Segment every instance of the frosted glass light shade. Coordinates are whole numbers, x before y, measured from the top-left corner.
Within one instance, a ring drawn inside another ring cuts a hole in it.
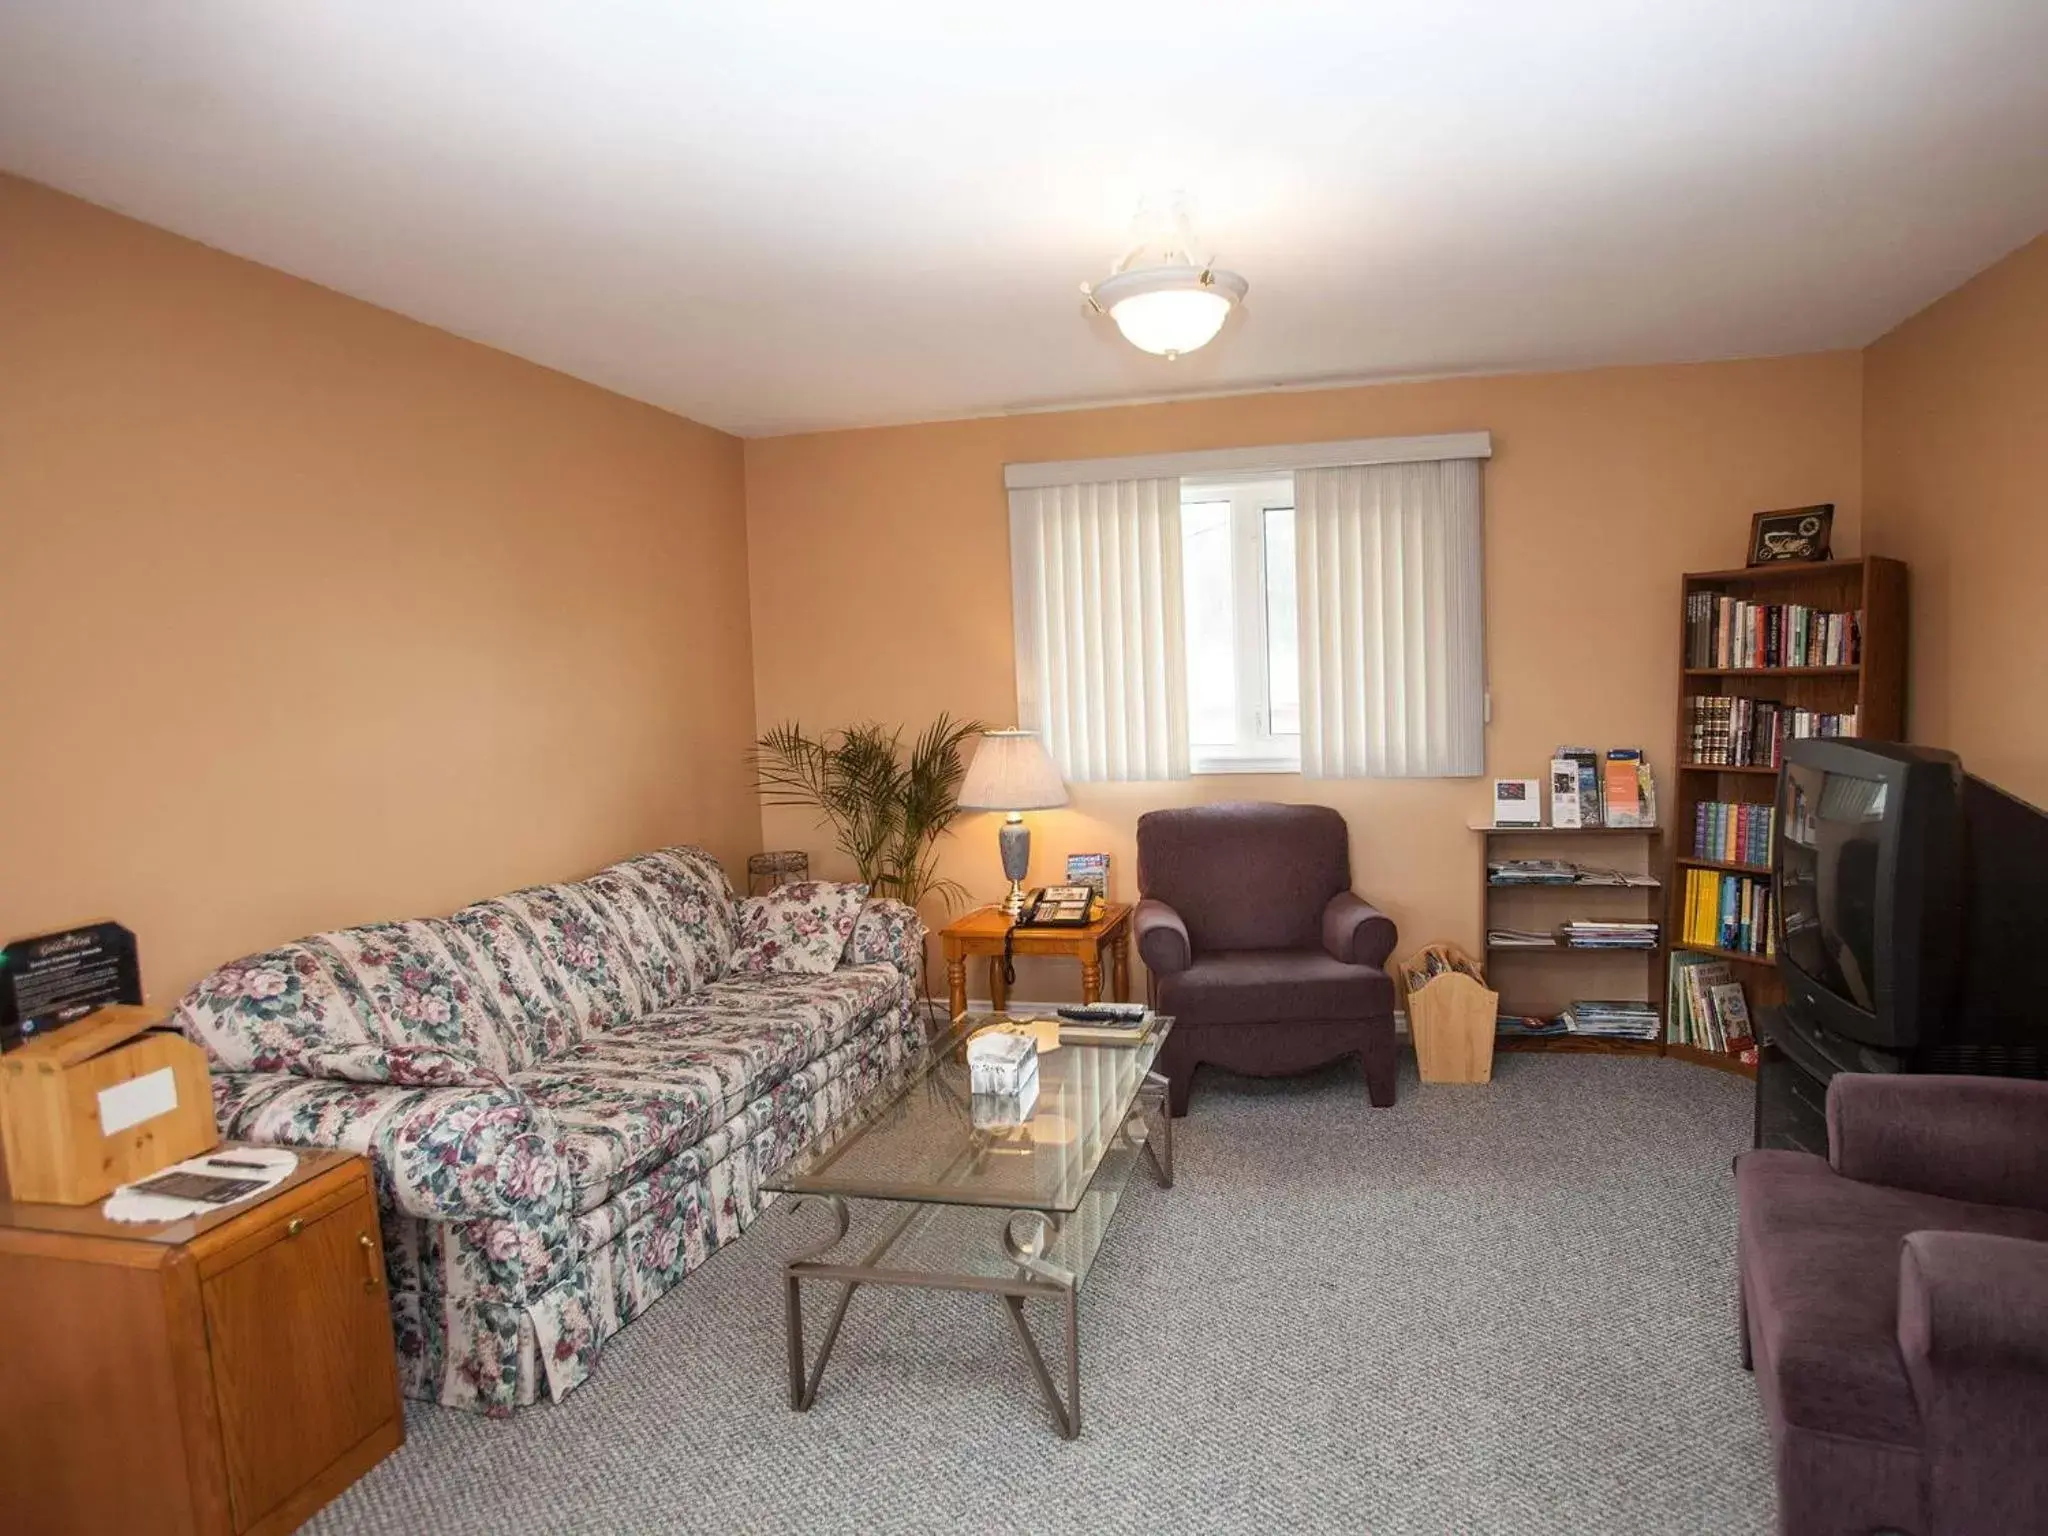
[[[996,730],[982,733],[979,746],[965,774],[958,802],[962,809],[1016,811],[1057,807],[1067,803],[1067,795],[1059,771],[1034,730]]]
[[[1223,326],[1233,305],[1249,290],[1244,278],[1234,273],[1182,264],[1128,270],[1104,281],[1091,290],[1095,302],[1108,313],[1128,342],[1144,351],[1172,358],[1207,345]]]

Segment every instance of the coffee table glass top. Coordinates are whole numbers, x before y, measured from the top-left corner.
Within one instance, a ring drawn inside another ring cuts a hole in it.
[[[1013,1128],[976,1128],[965,1050],[968,1037],[1005,1015],[969,1012],[933,1042],[924,1067],[892,1094],[884,1095],[766,1179],[767,1188],[782,1192],[1070,1213],[1079,1208],[1106,1155],[1111,1151],[1172,1025],[1161,1017],[1138,1045],[1040,1045],[1038,1098],[1031,1117]]]

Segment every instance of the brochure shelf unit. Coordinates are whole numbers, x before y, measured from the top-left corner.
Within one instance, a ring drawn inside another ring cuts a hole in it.
[[[1661,920],[1663,889],[1657,863],[1659,827],[1479,826],[1483,934],[1499,927],[1550,927],[1577,918]],[[1643,1000],[1662,1010],[1663,946],[1652,949],[1594,949],[1565,946],[1485,946],[1488,985],[1499,993],[1502,1013],[1551,1016],[1575,996]],[[1627,886],[1577,884],[1494,885],[1486,867],[1503,859],[1540,857],[1650,877],[1658,884]],[[1532,1037],[1496,1035],[1497,1051],[1577,1052],[1656,1056],[1661,1042],[1572,1036]]]
[[[1680,606],[1680,700],[1674,772],[1667,796],[1672,831],[1665,908],[1666,965],[1672,955],[1695,954],[1725,962],[1743,990],[1751,1017],[1783,998],[1774,956],[1731,949],[1689,937],[1685,926],[1689,880],[1697,873],[1770,885],[1768,858],[1719,859],[1695,840],[1701,805],[1772,806],[1777,788],[1776,766],[1696,761],[1691,700],[1722,697],[1770,702],[1823,715],[1855,715],[1858,737],[1895,740],[1903,736],[1908,569],[1898,560],[1874,557],[1691,573],[1683,576]],[[1796,605],[1822,613],[1857,613],[1860,647],[1852,662],[1818,666],[1695,666],[1696,600],[1704,596],[1760,605]],[[1729,1053],[1667,1040],[1665,1054],[1749,1076],[1755,1070]],[[1671,1026],[1668,975],[1661,994],[1668,1031]]]

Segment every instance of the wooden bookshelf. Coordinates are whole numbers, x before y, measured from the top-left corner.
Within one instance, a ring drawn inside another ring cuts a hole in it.
[[[1483,933],[1498,927],[1549,929],[1574,919],[1648,920],[1660,918],[1663,890],[1658,861],[1660,828],[1591,826],[1582,828],[1473,826],[1480,839]],[[1664,955],[1661,939],[1655,949],[1594,949],[1565,945],[1485,945],[1488,985],[1499,994],[1502,1013],[1550,1017],[1575,998],[1640,999],[1662,1010]],[[1540,857],[1657,878],[1656,885],[1566,884],[1493,884],[1486,866],[1503,859]],[[1655,1056],[1661,1051],[1660,1041],[1615,1040],[1568,1035],[1549,1037],[1496,1036],[1498,1051],[1557,1052]]]
[[[1784,998],[1774,957],[1727,950],[1687,940],[1683,923],[1689,871],[1704,870],[1768,881],[1770,866],[1701,857],[1695,843],[1695,808],[1708,801],[1769,805],[1776,799],[1777,767],[1715,765],[1690,761],[1688,700],[1705,696],[1740,696],[1828,714],[1856,713],[1859,737],[1895,741],[1903,735],[1906,664],[1907,570],[1903,563],[1878,556],[1860,559],[1690,573],[1683,577],[1680,605],[1680,694],[1675,779],[1668,792],[1671,853],[1665,912],[1666,976],[1660,1002],[1670,1029],[1668,956],[1679,953],[1705,954],[1729,962],[1753,1015]],[[1689,600],[1700,592],[1763,604],[1801,604],[1824,612],[1861,611],[1861,649],[1856,664],[1809,667],[1689,667]],[[1686,1043],[1667,1042],[1664,1054],[1746,1075],[1754,1070],[1731,1056]]]

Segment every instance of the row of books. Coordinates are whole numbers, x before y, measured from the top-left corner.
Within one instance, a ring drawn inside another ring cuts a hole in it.
[[[1651,875],[1580,865],[1557,859],[1530,858],[1501,860],[1488,864],[1489,885],[1502,887],[1576,885],[1620,888],[1655,887],[1658,881]]]
[[[1656,1005],[1643,1001],[1573,1001],[1558,1015],[1566,1033],[1592,1037],[1655,1041],[1661,1029],[1661,1022]]]
[[[1703,801],[1695,805],[1694,857],[1722,862],[1768,865],[1775,829],[1775,806],[1769,803]]]
[[[1496,1020],[1496,1035],[1505,1038],[1548,1038],[1574,1034],[1588,1037],[1656,1041],[1661,1025],[1655,1005],[1640,1001],[1574,1001],[1554,1018],[1500,1013]]]
[[[1609,748],[1603,759],[1593,748],[1562,746],[1557,749],[1550,764],[1551,824],[1556,827],[1651,827],[1656,825],[1656,798],[1654,780],[1641,748]]]
[[[1582,920],[1567,921],[1558,931],[1565,947],[1585,949],[1656,949],[1659,938],[1660,925],[1654,921],[1628,920]]]
[[[1688,870],[1681,928],[1684,941],[1728,951],[1764,956],[1775,956],[1772,889],[1768,878],[1706,870]]]
[[[1862,615],[1860,611],[1826,611],[1796,604],[1760,604],[1702,591],[1687,598],[1687,667],[1696,668],[1747,669],[1859,665]]]
[[[1666,1017],[1666,1041],[1733,1055],[1752,1063],[1757,1059],[1754,1031],[1743,990],[1727,962],[1693,952],[1677,952],[1672,958]]]
[[[1767,700],[1723,695],[1688,697],[1685,701],[1687,760],[1694,765],[1776,767],[1780,765],[1785,741],[1815,737],[1853,737],[1858,734],[1856,713],[1828,714]]]

